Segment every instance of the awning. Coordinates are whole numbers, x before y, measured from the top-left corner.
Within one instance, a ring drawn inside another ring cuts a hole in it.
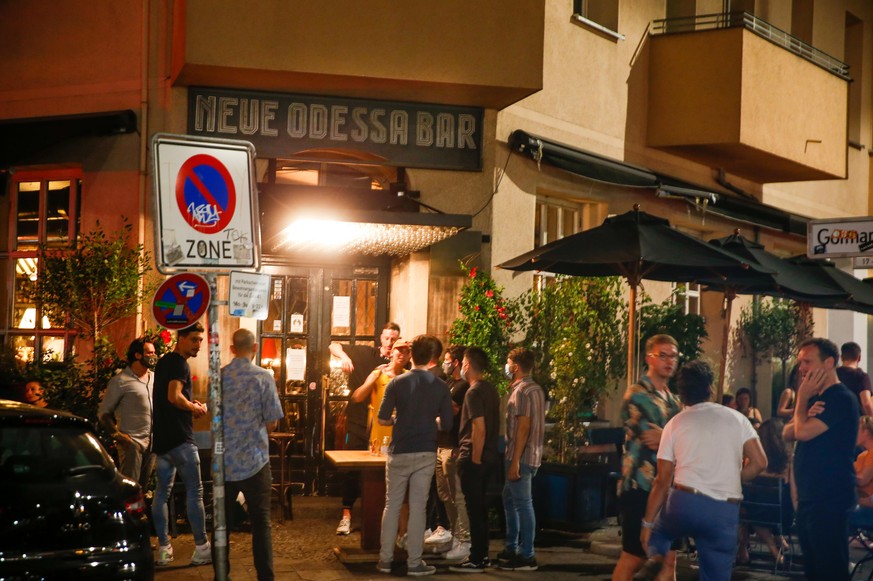
[[[421,250],[471,227],[473,218],[468,215],[433,213],[370,211],[345,211],[325,215],[321,213],[305,214],[296,214],[291,221],[268,245],[271,253],[347,254],[383,255],[400,256]]]
[[[94,135],[105,136],[131,133],[137,131],[137,118],[135,112],[130,109],[105,112],[61,116],[0,120],[0,167],[7,167],[18,164],[34,162],[32,156],[67,139]]]
[[[647,168],[608,158],[516,129],[509,137],[509,146],[511,150],[522,154],[538,163],[545,162],[553,166],[589,179],[618,186],[654,189],[659,197],[674,197],[684,199],[690,203],[706,202],[708,210],[736,220],[806,237],[808,219],[770,206],[722,193],[714,192],[669,176],[657,173]]]
[[[646,169],[617,161],[536,136],[517,129],[510,135],[509,145],[512,150],[523,154],[538,162],[543,161],[558,168],[601,182],[632,187],[644,187],[653,188],[659,185],[658,176]]]

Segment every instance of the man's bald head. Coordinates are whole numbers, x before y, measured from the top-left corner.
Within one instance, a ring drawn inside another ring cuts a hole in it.
[[[235,356],[240,357],[251,357],[255,350],[255,336],[250,330],[242,328],[234,331],[232,338],[232,350]]]

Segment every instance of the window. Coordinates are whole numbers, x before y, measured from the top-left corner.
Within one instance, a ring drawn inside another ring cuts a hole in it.
[[[672,283],[672,295],[674,303],[684,307],[684,313],[687,314],[701,315],[701,285],[696,283]]]
[[[539,196],[536,203],[535,220],[534,247],[537,248],[559,239],[596,226],[600,225],[606,217],[606,205],[590,202],[575,202],[551,197]],[[553,275],[549,273],[542,273],[535,276],[535,284],[538,288],[547,283]]]
[[[624,40],[624,35],[618,33],[619,0],[573,0],[573,18],[576,22],[588,27],[612,39]]]
[[[3,302],[8,308],[0,317],[0,331],[20,360],[49,359],[62,360],[71,347],[72,333],[65,328],[65,321],[54,321],[42,314],[40,306],[27,298],[27,292],[38,280],[40,269],[37,255],[40,245],[56,248],[72,247],[75,243],[79,224],[78,213],[82,182],[80,169],[26,169],[13,171],[9,182],[10,224],[7,252],[0,253],[0,258],[7,280],[11,280],[10,293]]]

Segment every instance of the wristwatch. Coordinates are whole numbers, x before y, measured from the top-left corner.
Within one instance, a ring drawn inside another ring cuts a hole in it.
[[[653,528],[654,524],[654,522],[646,521],[644,518],[641,522],[641,524],[642,528],[651,529]]]

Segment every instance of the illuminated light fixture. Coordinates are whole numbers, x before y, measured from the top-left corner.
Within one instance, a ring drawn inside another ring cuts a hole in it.
[[[453,236],[472,225],[472,216],[437,213],[383,212],[348,212],[329,217],[311,215],[301,215],[293,220],[275,239],[272,251],[298,253],[387,255],[400,256],[416,252]]]

